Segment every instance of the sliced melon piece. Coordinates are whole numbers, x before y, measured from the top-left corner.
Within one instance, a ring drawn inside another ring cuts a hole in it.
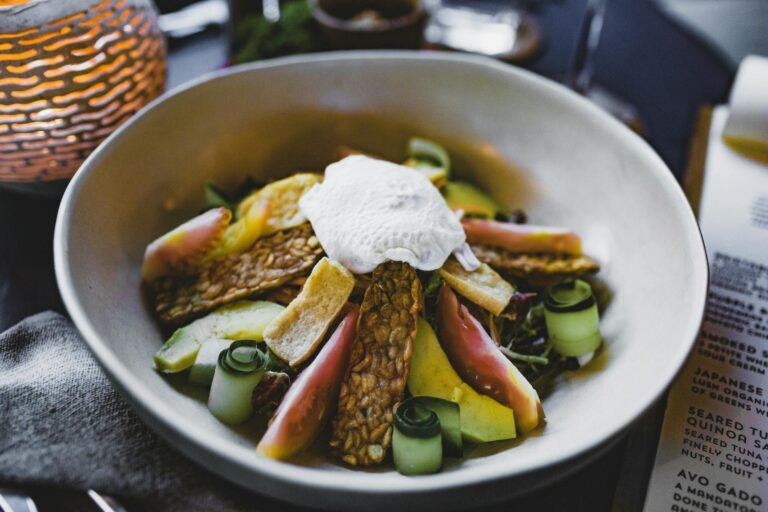
[[[565,254],[578,256],[582,254],[581,241],[580,237],[568,229],[557,227],[529,225],[478,219],[463,219],[462,222],[468,243],[494,246],[503,248],[514,253],[532,253]]]
[[[176,273],[184,272],[195,265],[201,262],[208,252],[217,245],[227,229],[232,216],[231,212],[225,208],[214,208],[195,217],[155,240],[146,247],[141,271],[142,277],[145,281],[150,282],[161,276]]]
[[[295,383],[291,386],[280,404],[271,421],[268,429],[257,446],[257,452],[268,457],[279,460],[285,460],[300,452],[312,443],[335,410],[341,384],[346,372],[353,343],[355,339],[360,308],[354,306],[341,322],[314,360],[299,376]]]
[[[440,344],[456,372],[479,393],[483,394],[514,410],[517,428],[524,434],[532,430],[543,420],[543,411],[538,393],[520,371],[512,364],[465,306],[459,303],[455,295],[448,286],[443,286],[438,297],[437,314],[438,333],[440,337]]]

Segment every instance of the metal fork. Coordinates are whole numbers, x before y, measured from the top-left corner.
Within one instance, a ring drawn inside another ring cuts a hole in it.
[[[87,491],[87,494],[102,512],[128,512],[115,498],[106,495],[102,495],[92,489]]]
[[[33,500],[29,497],[14,490],[0,489],[0,511],[5,512],[39,512]]]
[[[20,490],[14,489],[0,488],[0,512],[40,512],[34,500],[28,495]],[[117,500],[112,497],[101,494],[93,490],[88,490],[86,494],[98,509],[102,512],[128,512]]]

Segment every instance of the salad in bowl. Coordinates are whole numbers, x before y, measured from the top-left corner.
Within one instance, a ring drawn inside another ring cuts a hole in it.
[[[146,248],[141,273],[144,291],[156,316],[170,334],[151,362],[159,373],[176,375],[206,390],[208,409],[219,421],[234,426],[257,418],[266,425],[255,452],[276,460],[291,460],[318,442],[338,462],[353,469],[392,464],[405,476],[440,472],[445,457],[461,458],[466,444],[480,444],[513,439],[546,427],[546,407],[541,398],[559,375],[587,364],[601,345],[598,306],[590,282],[599,269],[598,263],[583,252],[579,235],[564,227],[531,224],[522,210],[506,211],[487,190],[452,178],[450,153],[434,142],[414,137],[409,141],[406,161],[395,163],[344,146],[324,172],[300,172],[229,195],[211,182],[206,186],[207,207],[203,212],[155,240]]]

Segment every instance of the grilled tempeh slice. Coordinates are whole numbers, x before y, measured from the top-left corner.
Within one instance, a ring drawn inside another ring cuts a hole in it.
[[[600,267],[597,262],[584,255],[579,255],[532,253],[514,253],[501,248],[482,245],[472,245],[472,250],[480,261],[487,264],[502,275],[527,281],[534,286],[547,286],[558,282],[567,277],[581,277],[597,273]]]
[[[323,251],[309,223],[256,241],[252,247],[245,252],[220,256],[209,261],[194,270],[194,274],[183,276],[169,276],[158,279],[151,289],[155,299],[155,311],[163,322],[175,325],[182,324],[227,303],[240,299],[254,296],[279,286],[300,276],[308,274],[319,259]]]
[[[418,314],[422,306],[422,290],[416,271],[409,265],[399,262],[386,262],[376,268],[363,299],[356,338],[353,344],[350,365],[341,388],[336,416],[333,421],[330,445],[333,452],[348,464],[355,466],[368,466],[382,462],[391,444],[394,414],[397,406],[403,397],[412,350],[412,343],[416,334]]]

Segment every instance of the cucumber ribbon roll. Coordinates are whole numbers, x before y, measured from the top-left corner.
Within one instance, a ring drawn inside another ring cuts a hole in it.
[[[599,328],[599,315],[595,298],[589,284],[581,280],[572,280],[561,283],[550,288],[547,292],[544,303],[545,311],[545,321],[550,340],[555,351],[563,356],[579,358],[595,351],[600,345],[602,340]]]
[[[265,373],[269,359],[268,353],[260,348],[259,343],[251,340],[240,340],[232,343],[230,347],[219,354],[218,361],[214,374],[208,401],[208,406],[213,415],[221,421],[231,425],[242,423],[248,419],[253,414],[252,397],[253,392]]]
[[[407,149],[408,157],[414,161],[440,170],[447,174],[450,173],[450,158],[447,152],[443,147],[432,141],[420,138],[413,138],[409,140]]]
[[[396,468],[403,475],[420,475],[434,473],[440,470],[442,463],[442,440],[440,423],[437,415],[433,411],[417,402],[410,403],[406,400],[399,406],[395,415],[393,441],[393,455]]]
[[[415,396],[405,400],[399,405],[395,417],[395,427],[393,437],[393,453],[395,464],[399,472],[406,475],[427,474],[437,472],[441,468],[443,455],[460,457],[463,453],[460,424],[459,405],[453,402],[431,396]]]

